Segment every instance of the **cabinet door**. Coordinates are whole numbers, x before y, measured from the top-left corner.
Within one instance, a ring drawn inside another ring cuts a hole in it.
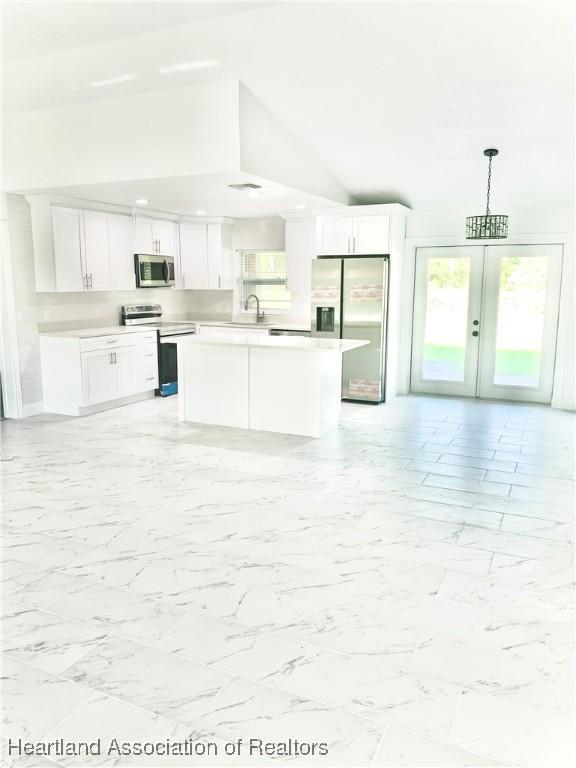
[[[55,276],[55,286],[57,292],[78,291],[83,291],[85,286],[83,269],[84,253],[84,246],[82,210],[54,207],[52,211],[52,228]]]
[[[135,281],[134,251],[132,237],[132,222],[129,216],[110,214],[109,220],[110,264],[110,278],[111,290],[132,290],[136,288]]]
[[[389,253],[389,216],[362,216],[354,218],[353,247],[353,253],[357,255],[381,255]]]
[[[174,223],[170,221],[154,220],[153,225],[153,238],[156,242],[157,249],[155,252],[165,255],[176,256],[176,246],[177,238],[176,227]]]
[[[286,225],[286,232],[287,287],[290,291],[310,293],[311,283],[311,264],[315,256],[316,236],[315,221],[288,221]]]
[[[153,228],[153,220],[142,217],[136,217],[135,222],[135,253],[152,254],[156,252],[155,248]]]
[[[324,219],[321,225],[321,255],[345,255],[352,252],[353,223],[354,221],[352,217],[337,216]]]
[[[110,252],[109,229],[109,219],[108,214],[94,211],[84,211],[85,253],[85,270],[87,289],[92,290],[110,290],[111,285],[110,278]]]
[[[188,289],[206,289],[210,287],[209,282],[207,236],[207,227],[203,224],[192,224],[182,223],[180,227],[180,279],[178,287]]]
[[[82,373],[83,405],[88,406],[114,399],[116,389],[115,372],[113,363],[114,353],[104,350],[82,353]]]
[[[207,246],[208,252],[209,288],[214,289],[219,289],[224,288],[224,267],[222,245],[222,227],[218,224],[209,224],[207,227]]]
[[[135,394],[141,391],[139,371],[140,369],[139,346],[135,345],[118,349],[113,352],[113,365],[115,376],[115,381],[116,391],[114,396],[118,398],[127,397]]]
[[[137,347],[138,367],[138,391],[143,392],[158,388],[158,346],[155,341],[154,343],[142,344]]]

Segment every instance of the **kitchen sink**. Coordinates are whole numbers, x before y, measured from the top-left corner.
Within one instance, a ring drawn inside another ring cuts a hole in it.
[[[269,328],[274,327],[275,324],[271,322],[240,321],[226,321],[221,324],[228,326],[237,327],[264,328]]]

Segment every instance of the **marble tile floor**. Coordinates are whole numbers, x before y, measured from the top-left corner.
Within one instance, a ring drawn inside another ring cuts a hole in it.
[[[42,739],[209,740],[220,746],[219,757],[168,758],[116,757],[17,758],[4,752],[4,764],[16,766],[152,765],[557,766],[572,764],[573,542],[573,415],[536,406],[410,396],[379,407],[345,404],[339,428],[320,440],[177,423],[175,399],[148,401],[77,420],[46,415],[3,424],[2,704],[4,738]],[[237,738],[329,743],[329,756],[224,757],[223,744]]]

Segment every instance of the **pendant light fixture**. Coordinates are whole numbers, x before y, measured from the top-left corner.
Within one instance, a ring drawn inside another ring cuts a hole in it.
[[[492,162],[493,157],[498,156],[498,150],[494,148],[489,148],[484,150],[484,155],[489,158],[488,170],[487,193],[486,211],[485,215],[466,217],[466,239],[499,239],[508,237],[508,215],[494,215],[490,213],[490,196],[491,184]]]

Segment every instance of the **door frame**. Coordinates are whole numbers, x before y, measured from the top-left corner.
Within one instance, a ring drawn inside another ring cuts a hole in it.
[[[481,241],[480,247],[492,245],[562,245],[563,255],[560,291],[560,299],[553,388],[551,407],[572,410],[576,409],[576,398],[574,388],[574,358],[571,344],[574,337],[575,279],[575,237],[573,233],[564,232],[553,234],[525,234],[511,235],[504,241],[500,239],[489,239]],[[404,258],[402,269],[402,312],[400,321],[401,335],[399,347],[398,394],[410,394],[411,359],[415,278],[416,250],[420,247],[468,246],[473,243],[463,237],[431,236],[433,237],[409,237],[405,239]]]

